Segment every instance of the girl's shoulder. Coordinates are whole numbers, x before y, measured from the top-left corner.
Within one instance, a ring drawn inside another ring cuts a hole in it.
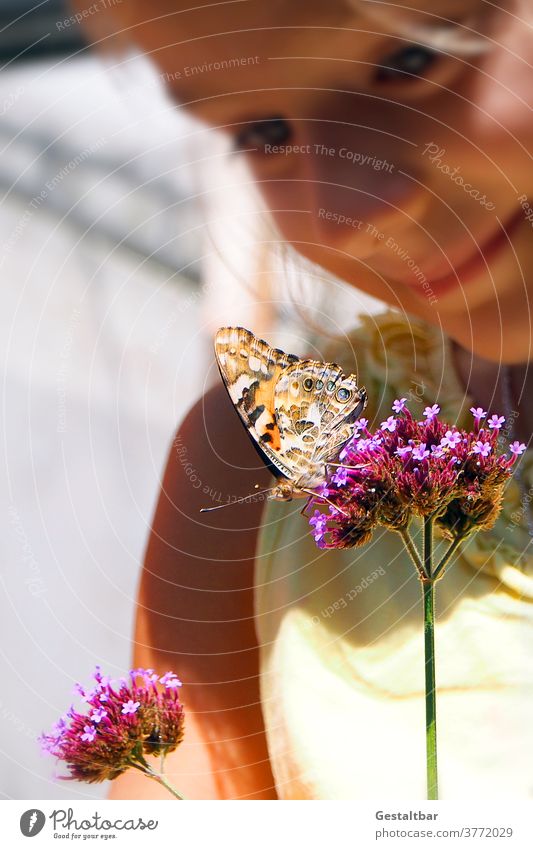
[[[220,506],[253,492],[255,482],[267,487],[270,477],[249,441],[223,385],[219,385],[207,392],[190,410],[172,441],[150,534],[139,589],[137,609],[135,664],[147,668],[176,669],[184,681],[189,725],[193,728],[192,749],[209,760],[213,787],[186,777],[184,792],[195,797],[207,791],[218,798],[250,797],[273,798],[272,782],[262,727],[258,677],[259,667],[253,592],[257,529],[261,520],[262,503],[253,502],[201,514],[201,507]]]
[[[231,506],[203,514],[201,508],[225,505],[254,491],[254,482],[268,485],[269,476],[252,448],[223,387],[211,390],[194,405],[179,428],[171,445],[149,537],[139,591],[137,630],[143,637],[136,662],[145,666],[158,666],[154,652],[165,667],[173,653],[180,653],[179,670],[190,680],[199,680],[225,661],[224,648],[241,640],[252,646],[254,642],[252,586],[257,529],[260,523],[262,504],[257,502]],[[146,635],[150,634],[149,649],[142,648]],[[224,673],[219,668],[220,680],[224,680]]]

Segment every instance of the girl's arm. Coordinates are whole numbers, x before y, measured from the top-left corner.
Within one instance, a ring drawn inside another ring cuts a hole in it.
[[[228,496],[240,497],[252,492],[256,482],[264,489],[272,481],[249,441],[222,384],[206,394],[190,412],[178,432],[171,449],[149,541],[138,596],[134,660],[134,666],[151,667],[162,674],[171,668],[184,680],[183,699],[186,709],[185,741],[166,760],[165,771],[175,787],[187,797],[199,799],[276,799],[267,749],[259,694],[258,655],[253,606],[254,554],[262,502],[250,503],[200,515],[199,508],[225,502]],[[112,784],[111,799],[171,798],[157,783],[131,770]]]

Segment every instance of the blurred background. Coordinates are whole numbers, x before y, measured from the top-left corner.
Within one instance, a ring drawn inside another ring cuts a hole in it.
[[[195,124],[165,98],[160,78],[141,55],[103,55],[89,48],[66,3],[55,1],[0,0],[0,353],[2,365],[2,453],[1,516],[0,717],[0,793],[3,798],[68,799],[104,796],[106,787],[57,782],[52,759],[41,755],[36,740],[74,700],[73,683],[87,682],[96,662],[115,677],[129,668],[136,585],[166,457],[174,433],[185,412],[215,378],[211,350],[213,330],[225,323],[242,324],[297,353],[304,353],[314,331],[300,329],[298,302],[326,298],[323,282],[271,248],[273,235],[242,163],[222,137]],[[368,309],[368,300],[352,291],[348,296],[336,288],[340,316]],[[279,278],[294,283],[296,308],[279,291]]]

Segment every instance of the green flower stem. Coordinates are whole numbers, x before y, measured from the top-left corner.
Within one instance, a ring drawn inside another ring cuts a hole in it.
[[[145,774],[149,778],[156,781],[163,786],[178,800],[186,800],[186,797],[178,792],[163,774],[163,758],[161,761],[161,773],[155,772],[143,756],[141,747],[139,746],[132,757],[129,761],[130,766],[139,770]]]
[[[410,535],[407,527],[398,531],[403,541],[405,547],[421,578],[423,577],[424,573],[422,562],[420,556]]]
[[[166,788],[176,799],[181,800],[185,800],[186,797],[180,794],[166,778],[163,774],[158,774],[151,771],[149,777],[156,781]]]
[[[427,793],[428,800],[438,800],[437,749],[436,700],[435,673],[434,617],[434,604],[435,580],[422,580],[424,615],[425,680],[426,732]]]
[[[424,517],[423,536],[423,565],[426,578],[430,579],[432,578],[433,562],[433,516]]]
[[[435,585],[439,568],[442,570],[453,553],[452,548],[445,554],[436,570],[433,570],[433,516],[429,516],[424,519],[423,532],[422,559],[407,528],[400,531],[406,550],[417,569],[422,586],[423,594],[424,622],[425,691],[426,727],[426,752],[427,798],[431,800],[438,800],[437,742],[436,707],[435,658],[434,623],[435,619],[434,608]]]
[[[434,581],[441,577],[450,559],[464,541],[465,536],[457,536],[453,541],[437,565],[433,574]]]
[[[422,556],[421,556],[407,527],[398,531],[409,555],[418,572],[423,592],[424,623],[425,689],[427,799],[438,800],[436,696],[435,669],[435,647],[434,628],[435,618],[434,605],[436,581],[442,576],[447,565],[464,540],[466,535],[456,537],[440,560],[435,568],[433,567],[434,551],[434,515],[424,518],[423,527]]]

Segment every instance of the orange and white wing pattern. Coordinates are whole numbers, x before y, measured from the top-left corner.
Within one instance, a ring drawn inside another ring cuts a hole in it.
[[[360,415],[366,405],[366,391],[358,387],[355,375],[345,375],[338,364],[307,360],[300,360],[283,371],[276,383],[274,394],[274,412],[280,435],[281,446],[280,452],[285,462],[293,471],[292,479],[298,486],[315,487],[324,479],[326,463],[337,455],[341,447],[353,433],[352,424]]]
[[[355,375],[346,376],[338,364],[306,360],[272,347],[242,327],[223,327],[216,333],[215,354],[227,390],[248,432],[275,473],[282,475],[293,484],[294,494],[298,493],[300,487],[311,488],[318,486],[325,478],[327,462],[333,459],[352,433],[352,425],[366,405],[366,391],[357,386]]]
[[[277,471],[290,479],[292,476],[290,468],[285,465],[280,455],[281,443],[280,434],[275,415],[273,401],[275,385],[283,371],[300,359],[295,355],[287,354],[279,349],[273,348],[249,331],[241,327],[223,327],[218,330],[215,339],[215,356],[224,382],[235,407],[251,437]]]

